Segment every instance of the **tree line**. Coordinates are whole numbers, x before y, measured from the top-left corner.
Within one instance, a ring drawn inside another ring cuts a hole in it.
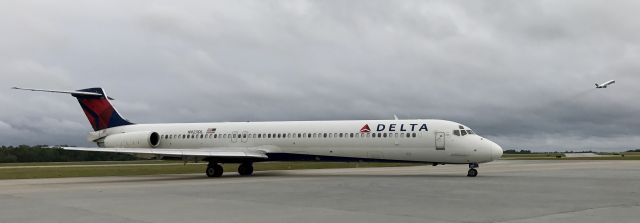
[[[0,163],[40,162],[61,162],[84,161],[120,161],[135,160],[138,158],[130,154],[99,152],[77,151],[64,150],[59,147],[54,147],[52,148],[45,145],[31,146],[21,145],[19,146],[4,146],[0,147]]]

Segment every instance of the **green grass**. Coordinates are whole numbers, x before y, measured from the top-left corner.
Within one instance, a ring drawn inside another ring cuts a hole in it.
[[[618,155],[605,155],[598,157],[577,157],[567,158],[562,154],[558,153],[550,154],[545,154],[535,153],[533,154],[504,154],[500,159],[507,160],[640,160],[640,153],[621,153],[625,156]],[[558,154],[562,156],[561,158],[557,158]]]
[[[7,167],[30,166],[50,166],[71,165],[102,165],[125,164],[157,164],[178,163],[182,163],[182,161],[176,161],[154,160],[137,160],[135,161],[95,161],[73,162],[42,162],[20,163],[0,163],[0,167]]]
[[[0,169],[0,179],[21,179],[44,178],[79,177],[102,176],[122,176],[143,175],[174,174],[203,173],[207,163],[189,164],[184,166],[181,162],[169,161],[132,161],[130,162],[84,162],[62,163],[36,163],[9,165],[2,165]],[[390,163],[341,163],[319,162],[268,162],[266,163],[255,163],[254,167],[256,171],[267,170],[311,169],[342,168],[369,167],[384,167],[405,166],[416,165],[414,164]],[[238,164],[224,164],[225,172],[236,172]],[[165,165],[127,165],[129,164],[167,164]],[[88,166],[68,166],[70,165],[90,165]]]

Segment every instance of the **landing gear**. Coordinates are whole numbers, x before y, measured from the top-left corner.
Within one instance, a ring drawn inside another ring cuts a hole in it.
[[[216,163],[212,163],[210,162],[207,166],[206,171],[206,175],[209,177],[218,177],[222,176],[223,172],[223,169],[221,165]]]
[[[238,168],[238,173],[242,176],[248,176],[252,175],[254,169],[253,168],[252,163],[242,163]]]
[[[470,177],[476,177],[478,173],[479,172],[475,169],[469,169],[468,172],[467,176]]]
[[[478,171],[474,168],[479,168],[479,164],[477,163],[470,163],[469,166],[470,170],[469,168],[467,176],[470,177],[476,177],[478,173]]]

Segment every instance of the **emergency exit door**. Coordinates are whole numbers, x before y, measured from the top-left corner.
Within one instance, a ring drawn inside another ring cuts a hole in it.
[[[435,135],[435,146],[436,150],[445,150],[445,133],[443,132],[436,132]]]

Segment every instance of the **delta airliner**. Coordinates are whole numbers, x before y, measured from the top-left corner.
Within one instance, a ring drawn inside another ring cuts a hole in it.
[[[312,121],[262,122],[177,123],[173,124],[135,124],[123,118],[112,105],[103,88],[91,88],[74,91],[63,91],[20,88],[16,87],[12,89],[71,94],[77,98],[94,131],[89,133],[88,140],[97,144],[97,148],[71,147],[63,147],[68,150],[111,152],[152,155],[160,157],[180,158],[186,161],[207,161],[206,175],[210,177],[220,177],[223,173],[222,163],[239,163],[238,173],[244,176],[253,175],[253,162],[276,161],[327,161],[350,162],[402,162],[431,164],[435,166],[443,164],[469,164],[468,176],[477,177],[479,164],[499,159],[504,151],[499,145],[478,135],[467,126],[452,121],[427,119],[397,120]]]

